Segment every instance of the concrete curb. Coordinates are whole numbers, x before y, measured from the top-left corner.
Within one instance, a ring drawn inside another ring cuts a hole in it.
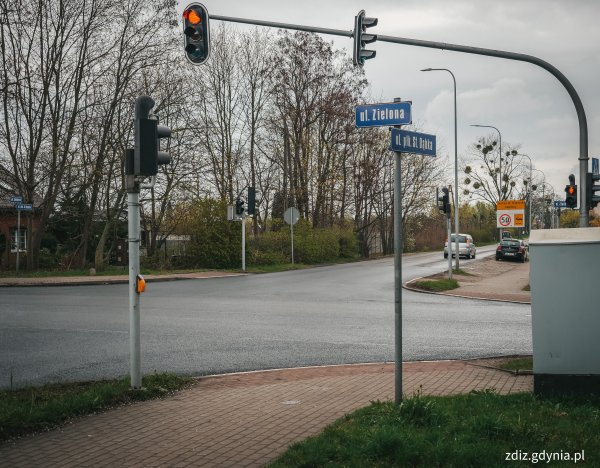
[[[441,292],[428,291],[416,288],[410,284],[420,280],[426,279],[426,277],[418,277],[403,283],[403,288],[412,291],[427,294],[431,294],[447,296],[455,297],[460,298],[482,300],[500,302],[514,303],[519,304],[531,304],[531,302],[521,301],[506,299],[495,298],[476,296],[471,296]]]

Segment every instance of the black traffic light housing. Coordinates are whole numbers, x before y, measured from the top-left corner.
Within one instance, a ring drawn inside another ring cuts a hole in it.
[[[378,22],[378,18],[366,18],[364,10],[361,10],[355,18],[354,36],[353,62],[355,66],[362,66],[367,59],[373,59],[376,55],[376,51],[370,50],[365,50],[364,47],[367,43],[371,43],[377,41],[377,35],[373,34],[364,34],[367,28],[376,26]]]
[[[154,107],[155,102],[150,96],[141,96],[136,99],[135,109],[134,136],[133,176],[155,176],[158,172],[158,166],[164,164],[170,164],[170,155],[166,152],[160,150],[160,139],[170,137],[171,133],[170,128],[159,124],[156,116],[150,114],[150,110]]]
[[[255,187],[248,187],[248,194],[247,201],[248,199],[247,208],[247,214],[250,215],[254,215],[255,213],[256,197],[256,192]]]
[[[600,180],[600,174],[595,174],[588,172],[586,175],[586,191],[587,195],[586,199],[588,204],[587,209],[589,210],[597,206],[600,201],[600,195],[595,195],[596,192],[600,192],[600,185],[593,185],[595,181]]]
[[[451,213],[451,209],[449,196],[449,192],[448,188],[442,188],[443,195],[439,197],[439,192],[436,188],[436,196],[437,206],[438,210],[442,213],[447,214]]]
[[[183,17],[183,25],[185,54],[189,62],[195,65],[199,65],[203,63],[208,59],[210,51],[210,44],[209,15],[205,6],[199,3],[191,3],[184,8]]]
[[[566,206],[573,209],[577,207],[577,186],[575,183],[575,177],[572,173],[569,177],[570,184],[565,187],[565,198]]]
[[[235,208],[236,215],[241,216],[244,214],[244,202],[242,199],[238,198],[236,201]]]

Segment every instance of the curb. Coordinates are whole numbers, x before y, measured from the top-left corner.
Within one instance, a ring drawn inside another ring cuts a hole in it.
[[[493,298],[485,297],[474,296],[470,296],[455,294],[451,294],[443,292],[428,291],[416,288],[410,284],[419,280],[425,279],[427,277],[419,277],[408,281],[402,285],[403,288],[412,291],[425,294],[431,294],[447,296],[468,299],[484,300],[488,301],[503,302],[521,304],[531,304],[531,302],[521,301],[506,299]]]
[[[98,277],[87,281],[80,280],[68,281],[44,282],[46,281],[13,283],[5,282],[0,281],[0,288],[5,287],[49,287],[72,286],[77,286],[121,284],[129,284],[129,277],[110,279],[100,279],[103,277]],[[187,280],[207,279],[244,276],[248,276],[248,273],[233,273],[231,274],[226,274],[210,276],[172,276],[145,278],[147,283],[154,282],[161,282]]]

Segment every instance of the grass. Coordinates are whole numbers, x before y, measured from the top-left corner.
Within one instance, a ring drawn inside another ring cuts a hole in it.
[[[574,455],[583,453],[586,463],[597,464],[600,456],[600,397],[581,398],[577,399],[568,397],[541,399],[527,393],[500,396],[491,391],[480,391],[465,395],[446,397],[427,397],[416,395],[397,406],[390,402],[376,402],[341,419],[326,428],[321,434],[291,446],[271,467],[318,467],[322,466],[359,467],[415,466],[424,467],[450,466],[454,467],[507,466],[507,454],[523,453],[536,454],[542,452]]]
[[[505,370],[518,371],[524,371],[522,370],[533,371],[533,357],[529,356],[531,357],[515,358],[511,359],[498,365],[498,367]]]
[[[130,379],[61,384],[51,384],[40,387],[31,387],[15,390],[0,390],[0,441],[53,428],[73,418],[97,412],[118,405],[162,397],[188,386],[194,381],[190,378],[177,376],[172,374],[153,374],[142,377],[142,390],[130,390]]]
[[[455,268],[452,270],[454,274],[456,274],[466,276],[478,276],[471,273],[470,273],[460,268],[457,269]]]
[[[84,276],[89,276],[89,269],[76,269],[72,270],[49,270],[21,271],[17,275],[15,271],[0,271],[0,278],[11,278],[15,277],[30,278],[59,277]],[[157,269],[153,269],[141,267],[139,272],[144,275],[156,275],[180,273],[186,273],[202,271],[209,271],[205,269],[177,269],[171,270]],[[96,276],[101,276],[128,275],[128,267],[123,267],[111,266],[103,270],[96,272]]]
[[[530,291],[531,289],[530,290],[530,286],[529,284],[522,288],[523,291]]]
[[[422,289],[428,291],[432,291],[436,292],[455,289],[459,287],[458,282],[454,279],[441,279],[437,280],[422,280],[416,281],[411,283],[411,285],[419,289]]]

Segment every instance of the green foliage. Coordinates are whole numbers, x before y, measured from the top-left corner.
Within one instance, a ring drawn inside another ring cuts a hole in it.
[[[376,402],[341,419],[326,428],[321,434],[291,446],[289,450],[271,465],[275,467],[332,466],[506,466],[506,454],[520,450],[532,454],[541,452],[581,454],[584,449],[586,462],[595,463],[589,458],[600,452],[600,397],[583,398],[563,397],[540,399],[530,394],[499,395],[493,391],[485,390],[452,397],[429,397],[418,394],[410,398],[405,398],[399,406],[389,402]]]
[[[241,266],[241,230],[240,223],[226,220],[227,206],[226,202],[207,198],[193,202],[190,208],[189,215],[189,232],[191,236],[190,253],[194,266],[210,268],[232,268]]]
[[[575,228],[579,227],[579,217],[580,219],[579,211],[575,210],[563,210],[560,216],[560,228]]]
[[[25,434],[49,429],[65,422],[71,418],[93,413],[116,405],[162,397],[191,384],[192,379],[171,374],[154,374],[143,377],[141,390],[130,390],[130,379],[64,384],[51,384],[40,387],[31,387],[12,391],[8,390],[0,391],[0,441]]]
[[[355,258],[358,254],[358,244],[351,226],[346,226],[321,229],[313,229],[307,220],[300,220],[294,227],[294,261],[299,263],[312,264],[335,261],[341,258]],[[254,265],[270,265],[284,263],[291,261],[291,233],[288,225],[283,225],[279,222],[272,222],[273,230],[251,239],[250,244],[250,262]]]
[[[410,284],[419,289],[436,292],[455,289],[459,287],[458,283],[456,279],[442,279],[438,280],[426,280],[416,281]]]

